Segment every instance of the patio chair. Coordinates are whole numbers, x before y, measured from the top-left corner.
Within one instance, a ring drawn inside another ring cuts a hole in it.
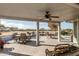
[[[62,54],[66,52],[69,52],[70,50],[70,45],[68,44],[60,44],[56,45],[53,51],[49,51],[48,49],[45,50],[46,56],[54,56]]]
[[[19,39],[19,43],[21,43],[25,44],[27,41],[27,37],[25,33],[21,33]]]

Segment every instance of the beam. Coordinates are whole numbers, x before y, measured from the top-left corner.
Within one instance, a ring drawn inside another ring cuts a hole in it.
[[[79,6],[77,4],[73,3],[64,3],[67,5],[74,8],[79,9]]]

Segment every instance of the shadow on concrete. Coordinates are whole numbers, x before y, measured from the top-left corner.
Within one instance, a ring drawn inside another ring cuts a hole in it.
[[[13,52],[9,52],[9,55],[16,56],[30,56],[32,55],[28,55],[19,53]]]
[[[57,45],[53,45],[45,44],[40,44],[40,46],[52,46],[53,47]]]
[[[14,52],[11,51],[15,49],[13,48],[4,48],[0,53],[6,54],[12,56],[32,56],[30,55],[23,54]]]
[[[28,41],[24,44],[21,45],[27,45],[36,47],[36,41],[30,40],[32,41]],[[39,41],[42,43],[44,43],[44,41]]]

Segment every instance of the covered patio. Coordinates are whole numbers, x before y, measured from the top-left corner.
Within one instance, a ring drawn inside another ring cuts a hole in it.
[[[11,45],[7,44],[6,43],[5,48],[7,47],[11,47],[12,49],[12,46],[15,50],[12,51],[14,52],[26,54],[26,51],[28,55],[46,55],[44,53],[44,51],[46,48],[53,49],[52,44],[54,45],[62,43],[74,44],[79,45],[79,8],[77,4],[71,4],[61,3],[63,4],[59,3],[61,4],[55,3],[56,4],[52,3],[44,3],[40,4],[42,3],[36,4],[38,3],[34,4],[33,3],[21,4],[23,3],[19,4],[8,4],[4,3],[6,4],[0,4],[0,18],[3,19],[9,19],[16,20],[29,21],[33,21],[37,22],[36,38],[35,42],[34,43],[37,47],[27,45],[13,44],[9,44]],[[46,38],[46,42],[44,43],[49,42],[49,45],[42,44],[42,41],[40,45],[40,41],[44,40],[42,39],[40,39],[39,36],[39,23],[41,22],[45,22],[50,24],[51,22],[52,24],[55,23],[57,24],[58,34],[58,39],[56,40],[50,40],[52,39],[48,40]],[[74,24],[73,35],[73,42],[61,42],[61,22],[64,22],[62,21],[70,22]],[[60,17],[58,18],[51,18],[51,21],[49,18],[45,18],[44,16],[46,11],[50,11],[51,15],[56,16]],[[21,51],[20,47],[18,47],[16,46],[21,46],[21,48],[23,48]],[[29,50],[28,52],[25,50]],[[3,51],[6,53],[8,52]],[[38,50],[38,54],[37,53]],[[24,53],[23,51],[24,50]]]

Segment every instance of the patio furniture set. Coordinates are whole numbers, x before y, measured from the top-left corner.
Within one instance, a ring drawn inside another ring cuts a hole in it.
[[[30,41],[31,37],[32,36],[27,36],[26,33],[20,33],[22,34],[16,35],[15,41],[19,43],[25,44],[26,42]]]

